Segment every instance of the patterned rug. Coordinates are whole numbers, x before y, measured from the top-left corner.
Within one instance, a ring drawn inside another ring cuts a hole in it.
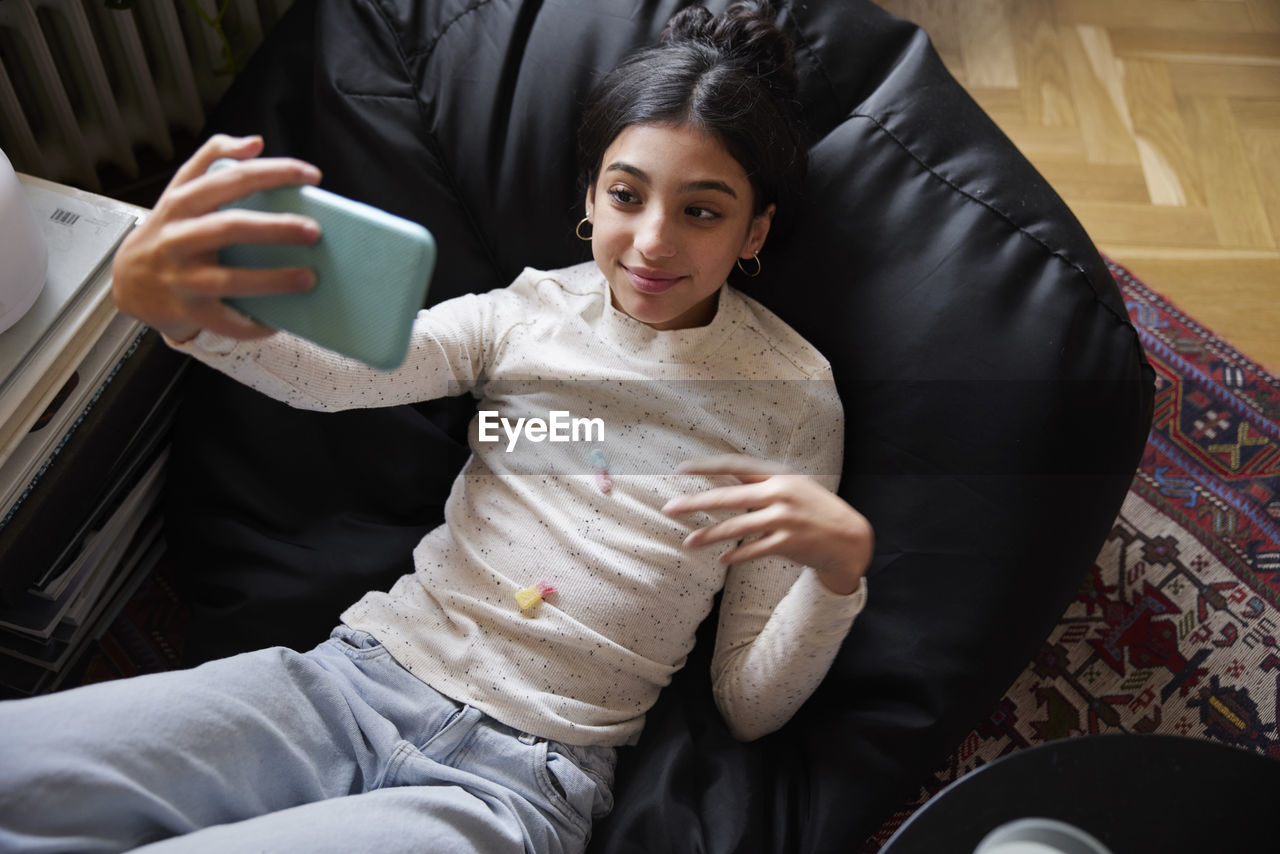
[[[875,852],[901,822],[933,794],[968,771],[1018,749],[1054,739],[1113,732],[1168,733],[1216,740],[1280,759],[1277,709],[1280,687],[1280,382],[1162,299],[1117,264],[1111,267],[1157,374],[1154,423],[1141,465],[1121,512],[1085,583],[1036,657],[987,718],[928,781],[915,802],[905,807],[863,849]],[[87,682],[173,668],[179,661],[185,610],[168,579],[170,569],[163,561],[96,645],[79,680]]]
[[[1120,514],[1084,584],[1039,653],[989,715],[925,784],[917,800],[899,811],[863,848],[864,854],[878,850],[898,826],[931,796],[969,771],[1016,750],[1055,739],[1109,733],[1161,733],[1210,739],[1280,759],[1280,735],[1277,731],[1280,684],[1280,381],[1172,306],[1120,266],[1109,263],[1157,376],[1154,421],[1139,469]]]

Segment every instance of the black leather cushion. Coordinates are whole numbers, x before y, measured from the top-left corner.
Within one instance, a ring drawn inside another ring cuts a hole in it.
[[[870,575],[871,598],[823,686],[783,732],[744,747],[728,737],[709,700],[705,642],[653,711],[640,747],[622,753],[615,814],[597,829],[592,852],[850,851],[904,799],[996,701],[1059,617],[1111,526],[1143,445],[1152,407],[1152,375],[1104,264],[1059,199],[948,75],[922,32],[865,1],[786,4],[779,18],[796,39],[806,115],[816,141],[806,204],[789,236],[774,235],[762,255],[764,274],[746,287],[829,355],[846,405],[848,429],[843,495],[875,523],[878,547]],[[572,152],[578,108],[592,81],[632,47],[651,41],[682,2],[625,0],[504,3],[455,0],[297,0],[212,117],[210,130],[265,134],[269,152],[302,156],[324,168],[326,187],[420,221],[436,234],[442,251],[431,300],[506,285],[524,265],[556,268],[589,257],[572,232],[583,203]],[[203,369],[193,370],[175,440],[167,508],[169,541],[196,609],[190,648],[197,659],[273,642],[306,648],[322,638],[346,603],[408,570],[410,547],[438,519],[448,483],[464,459],[469,398],[376,412],[317,415],[288,410]]]

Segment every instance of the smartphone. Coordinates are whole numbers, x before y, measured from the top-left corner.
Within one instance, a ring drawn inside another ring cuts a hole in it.
[[[319,224],[322,236],[314,245],[238,244],[219,250],[219,264],[229,267],[263,269],[286,267],[308,267],[316,272],[316,286],[308,292],[228,298],[224,301],[257,321],[277,329],[286,330],[326,348],[351,357],[379,370],[398,368],[405,357],[414,320],[426,297],[436,260],[436,243],[430,232],[421,225],[366,204],[311,186],[292,186],[258,192],[228,206],[275,213],[291,213],[309,216]],[[229,158],[212,163],[210,171],[238,162]]]

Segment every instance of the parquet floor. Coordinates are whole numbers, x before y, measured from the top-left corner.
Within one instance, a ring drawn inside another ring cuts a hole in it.
[[[1066,200],[1100,249],[1274,374],[1280,372],[1280,0],[877,0],[885,9],[924,26],[949,69]]]

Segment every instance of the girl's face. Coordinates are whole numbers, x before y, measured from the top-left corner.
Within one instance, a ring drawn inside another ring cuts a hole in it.
[[[596,182],[587,191],[586,210],[592,221],[592,253],[611,286],[613,307],[656,329],[680,329],[705,325],[713,319],[718,291],[739,258],[750,258],[762,247],[775,211],[772,204],[760,215],[753,215],[753,192],[745,170],[715,137],[688,126],[634,125],[625,129],[606,150]]]

